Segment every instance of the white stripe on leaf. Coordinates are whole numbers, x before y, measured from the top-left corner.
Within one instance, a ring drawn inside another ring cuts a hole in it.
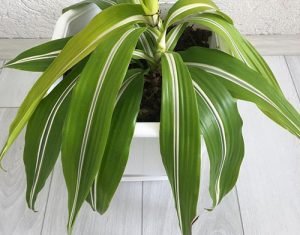
[[[300,130],[298,126],[287,116],[285,114],[279,107],[262,92],[256,88],[252,85],[246,82],[234,75],[217,67],[201,63],[197,63],[190,62],[186,63],[188,66],[199,67],[212,74],[214,74],[232,82],[255,94],[263,100],[269,104],[285,117],[298,131],[300,134]]]
[[[78,77],[73,80],[61,95],[53,107],[51,111],[47,120],[41,136],[39,145],[37,158],[34,175],[33,184],[31,188],[30,194],[29,205],[32,209],[33,207],[33,198],[35,194],[36,188],[41,170],[48,140],[51,129],[52,126],[57,113],[61,105],[72,90],[76,83]]]
[[[10,66],[19,64],[24,63],[35,61],[43,60],[48,59],[56,58],[59,54],[61,51],[62,50],[57,50],[59,51],[56,51],[40,55],[32,56],[21,59],[11,63],[7,63],[6,66]]]
[[[70,215],[70,221],[73,221],[75,214],[76,209],[79,190],[80,185],[81,181],[81,174],[84,161],[85,154],[92,123],[93,118],[95,110],[99,95],[101,91],[102,87],[104,81],[111,64],[119,48],[123,42],[135,29],[131,29],[125,33],[114,46],[111,51],[107,58],[107,60],[102,70],[97,83],[95,91],[89,111],[87,119],[86,125],[82,142],[80,154],[79,161],[77,176],[77,180],[76,184],[75,193],[72,209]],[[71,226],[71,224],[68,225]]]
[[[237,55],[239,58],[241,60],[248,66],[251,68],[253,68],[254,67],[250,65],[248,61],[244,56],[236,42],[233,38],[231,34],[220,24],[215,21],[208,18],[201,16],[197,16],[199,17],[192,17],[189,19],[187,20],[195,21],[197,22],[198,20],[206,22],[211,24],[220,29],[227,37],[227,38],[230,42],[233,47],[233,48],[237,54]]]
[[[223,170],[227,155],[227,150],[225,128],[223,124],[222,118],[210,99],[200,87],[197,83],[193,81],[193,84],[197,93],[203,100],[206,104],[215,119],[216,122],[220,133],[221,142],[222,146],[222,158],[220,166],[218,171],[218,175],[215,186],[216,196],[216,204],[218,204],[220,199],[220,184],[222,172]]]
[[[174,133],[173,138],[173,142],[174,164],[174,171],[173,169],[174,175],[174,188],[177,208],[180,226],[182,229],[182,219],[180,203],[179,186],[180,185],[179,180],[179,143],[179,132],[180,126],[179,121],[180,123],[179,111],[180,113],[179,92],[178,75],[177,71],[176,64],[173,54],[165,53],[166,57],[170,70],[170,75],[172,79],[173,102],[174,107],[173,116],[173,129]]]
[[[178,16],[186,12],[187,11],[194,9],[195,8],[202,7],[206,8],[205,7],[209,8],[214,11],[216,10],[213,6],[208,4],[202,3],[196,3],[192,4],[186,5],[178,9],[172,13],[168,19],[167,23],[166,24],[168,27],[170,23],[171,22]]]

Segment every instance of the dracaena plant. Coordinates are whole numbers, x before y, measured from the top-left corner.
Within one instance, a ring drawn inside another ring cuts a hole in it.
[[[209,189],[214,208],[235,185],[244,153],[244,144],[242,134],[242,121],[237,108],[237,99],[253,102],[265,115],[296,136],[300,135],[300,115],[285,98],[272,72],[264,60],[253,47],[235,28],[231,19],[226,15],[210,0],[180,0],[171,6],[164,20],[159,13],[159,5],[156,0],[128,3],[103,0],[88,0],[70,7],[65,11],[93,3],[99,6],[102,10],[82,31],[71,37],[52,41],[29,50],[7,63],[5,67],[31,71],[43,72],[24,100],[11,126],[7,141],[1,153],[1,159],[22,130],[27,125],[25,141],[24,157],[27,179],[27,197],[28,206],[33,209],[38,194],[42,189],[56,162],[60,152],[65,180],[68,192],[68,205],[69,211],[68,230],[71,231],[76,217],[83,203],[87,200],[93,208],[102,214],[106,211],[121,179],[127,160],[143,92],[144,75],[155,72],[160,73],[162,78],[160,128],[160,146],[163,163],[171,185],[180,226],[183,235],[190,235],[195,218],[199,191],[201,153],[201,136],[204,137],[210,161],[210,182]],[[219,39],[221,47],[217,49],[193,47],[181,52],[173,51],[186,27],[192,24],[210,29]]]

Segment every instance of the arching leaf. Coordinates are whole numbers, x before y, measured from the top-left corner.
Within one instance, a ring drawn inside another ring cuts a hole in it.
[[[132,55],[138,39],[144,28],[134,28],[130,27],[125,31],[119,30],[117,35],[113,38],[109,38],[95,50],[87,63],[73,92],[71,101],[63,132],[62,149],[62,161],[64,174],[68,191],[69,216],[68,227],[70,232],[78,212],[87,196],[98,171],[99,171],[108,137],[115,103],[124,78],[126,74]]]
[[[300,116],[298,112],[285,98],[282,94],[264,79],[263,79],[259,73],[251,69],[239,60],[231,56],[220,51],[197,47],[193,47],[182,53],[181,54],[184,60],[189,67],[199,68],[215,75],[218,79],[230,92],[236,98],[249,101],[255,103],[267,116],[298,137],[300,136]]]
[[[117,34],[123,30],[127,30],[128,25],[132,25],[139,22],[145,22],[147,21],[143,14],[143,10],[140,5],[126,4],[120,4],[107,9],[98,14],[86,27],[86,28],[79,33],[70,40],[59,55],[48,68],[34,85],[23,102],[10,128],[8,139],[0,154],[0,161],[4,155],[17,137],[26,124],[39,103],[53,83],[59,79],[64,73],[90,54],[96,47],[109,37],[115,38],[115,34]]]
[[[67,111],[72,90],[83,68],[84,64],[80,64],[73,69],[51,92],[48,96],[43,99],[40,103],[30,119],[27,126],[25,138],[24,159],[27,181],[27,186],[26,197],[29,208],[34,209],[35,201],[39,192],[40,192],[53,169],[60,151],[62,136],[62,129]]]
[[[60,53],[63,48],[66,44],[71,38],[72,37],[66,37],[68,38],[59,39],[51,41],[48,42],[25,51],[19,55],[14,59],[10,61],[5,64],[5,67],[28,71],[37,72],[44,72],[50,65],[54,60]]]
[[[204,137],[208,152],[210,161],[210,184],[209,189],[213,202],[213,207],[220,203],[223,197],[233,188],[236,183],[244,154],[244,144],[242,134],[242,121],[238,111],[236,101],[222,84],[212,75],[198,68],[196,69],[190,69],[190,71],[197,97],[199,108],[199,113],[202,133]]]
[[[135,69],[136,70],[129,70],[119,92],[113,115],[107,143],[105,149],[101,166],[94,183],[88,200],[93,208],[103,214],[108,208],[110,203],[123,175],[129,154],[130,147],[135,127],[136,120],[140,109],[140,105],[143,92],[144,76],[144,71]]]

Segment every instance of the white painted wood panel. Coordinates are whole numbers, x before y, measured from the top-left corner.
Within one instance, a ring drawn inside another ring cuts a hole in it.
[[[299,55],[300,53],[300,35],[245,35],[248,39],[262,55],[266,56],[283,55]]]
[[[4,68],[1,73],[0,80],[0,107],[19,107],[29,91],[37,79],[39,77],[40,73],[34,73],[21,71],[5,68]]]
[[[127,182],[125,183],[121,183],[108,211],[105,215],[101,216],[93,211],[87,203],[82,208],[77,219],[74,229],[74,235],[80,235],[84,234],[93,235],[99,234],[112,235],[140,235],[142,223],[141,219],[142,205],[142,182]],[[58,162],[54,172],[45,218],[42,235],[60,235],[67,234],[66,228],[67,220],[67,193],[60,162]]]
[[[26,181],[23,158],[24,133],[22,133],[3,160],[3,165],[7,172],[0,170],[0,235],[39,235],[41,231],[49,187],[48,182],[38,198],[36,206],[36,213],[28,209],[25,198],[26,188]],[[1,149],[5,141],[5,138],[8,132],[8,128],[18,109],[6,109],[0,108],[0,143]]]
[[[300,96],[300,56],[290,56],[286,56],[286,61],[291,75],[295,85],[298,95],[299,98]],[[300,55],[300,53],[298,54]]]
[[[207,157],[207,153],[203,155],[200,197],[198,207],[199,218],[193,227],[193,233],[196,234],[209,235],[213,234],[232,235],[242,235],[243,233],[242,225],[239,211],[239,207],[236,192],[234,189],[228,196],[227,195],[218,207],[214,211],[210,212],[206,211],[205,208],[210,208],[212,204],[208,191],[208,180],[209,166]],[[143,199],[143,235],[180,235],[180,232],[174,204],[170,186],[168,182],[144,182],[143,191],[144,198]]]
[[[244,134],[246,146],[246,152],[237,187],[240,203],[241,213],[243,221],[244,229],[246,235],[295,235],[300,233],[300,164],[300,144],[298,139],[271,121],[266,117],[253,105],[244,102],[239,104],[242,116],[244,120]],[[299,110],[299,101],[284,59],[284,57],[266,57],[267,61],[273,70],[284,92],[291,103],[295,105]]]

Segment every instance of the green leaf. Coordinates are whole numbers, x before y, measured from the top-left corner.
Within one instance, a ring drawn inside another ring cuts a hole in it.
[[[130,146],[134,132],[137,116],[139,112],[143,92],[144,76],[144,71],[135,69],[136,70],[131,70],[127,73],[126,78],[120,90],[117,100],[118,100],[113,114],[108,140],[105,149],[101,166],[92,188],[89,202],[93,208],[103,214],[108,208],[110,203],[123,175],[129,154]]]
[[[184,24],[179,24],[172,29],[170,31],[167,35],[166,40],[166,50],[169,51],[173,51],[176,46],[178,41],[184,32],[186,28],[188,25],[188,23],[182,23]]]
[[[59,54],[68,41],[72,38],[71,37],[67,37],[69,38],[66,38],[50,41],[41,45],[37,46],[25,51],[19,55],[14,59],[10,61],[5,64],[5,67],[28,71],[37,72],[42,72],[46,70],[53,61]]]
[[[70,233],[78,212],[82,204],[86,199],[96,175],[100,168],[105,148],[109,133],[113,112],[119,90],[127,71],[132,55],[138,39],[144,28],[136,28],[128,27],[126,31],[122,30],[118,30],[118,35],[112,38],[109,38],[99,46],[91,56],[73,92],[71,101],[63,132],[62,151],[62,161],[64,174],[68,191],[69,216],[68,227]]]
[[[248,101],[255,103],[267,116],[298,137],[300,136],[300,115],[278,90],[276,89],[265,80],[262,77],[259,73],[251,69],[241,61],[229,55],[217,50],[195,47],[193,47],[184,52],[180,53],[188,66],[202,69],[218,77],[218,79],[230,92],[236,98]]]
[[[193,86],[191,77],[187,68],[180,57],[177,53],[165,53],[162,58],[162,102],[160,132],[160,145],[163,163],[165,167],[169,180],[171,184],[180,225],[183,235],[191,235],[191,231],[192,223],[196,216],[196,211],[199,192],[200,176],[200,149],[201,145],[200,136],[200,126],[198,109],[196,97]]]
[[[142,59],[147,61],[147,63],[148,61],[150,65],[154,67],[156,66],[156,61],[150,56],[144,52],[145,51],[139,50],[138,49],[134,51],[133,55],[133,59],[138,59],[138,60]]]
[[[229,16],[228,16],[219,10],[219,9],[212,1],[208,0],[178,0],[170,9],[168,13],[164,24],[166,29],[167,28],[177,22],[181,21],[187,17],[189,17],[194,14],[209,12],[219,15],[229,22],[230,23],[232,23],[232,21]]]
[[[154,57],[154,52],[156,48],[155,47],[156,42],[152,35],[152,34],[147,31],[145,31],[141,36],[139,40],[138,46],[146,53],[151,57]]]
[[[28,121],[34,111],[41,100],[53,83],[59,79],[64,73],[90,54],[99,45],[107,38],[114,38],[116,34],[125,29],[128,25],[132,25],[139,22],[147,22],[143,15],[143,10],[140,5],[124,4],[120,4],[107,9],[98,14],[86,27],[86,28],[72,38],[59,55],[47,69],[34,85],[23,102],[10,128],[9,136],[5,145],[0,154],[0,161],[4,155],[12,144]]]
[[[245,39],[233,25],[229,23],[221,17],[214,14],[206,13],[198,16],[194,16],[186,20],[191,23],[196,24],[207,27],[216,33],[220,37],[223,39],[230,49],[233,56],[239,59],[245,63],[249,67],[255,70],[261,74],[268,82],[281,92],[281,90],[271,70],[267,64],[252,45]]]
[[[72,5],[68,7],[63,9],[63,13],[64,13],[70,10],[77,9],[84,6],[91,4],[95,4],[97,6],[101,9],[103,10],[107,8],[117,4],[115,0],[86,0]]]
[[[53,169],[60,151],[62,137],[61,132],[66,114],[72,90],[83,67],[81,64],[73,69],[51,92],[51,93],[42,100],[33,114],[28,123],[25,138],[24,159],[27,181],[27,188],[26,197],[29,208],[34,210],[34,206],[38,193],[40,192]]]
[[[190,70],[198,100],[201,129],[204,137],[208,152],[210,161],[210,193],[213,200],[213,207],[220,203],[223,197],[233,188],[236,183],[244,154],[244,144],[242,134],[242,121],[238,111],[236,101],[222,84],[212,75],[198,68],[190,68]]]

